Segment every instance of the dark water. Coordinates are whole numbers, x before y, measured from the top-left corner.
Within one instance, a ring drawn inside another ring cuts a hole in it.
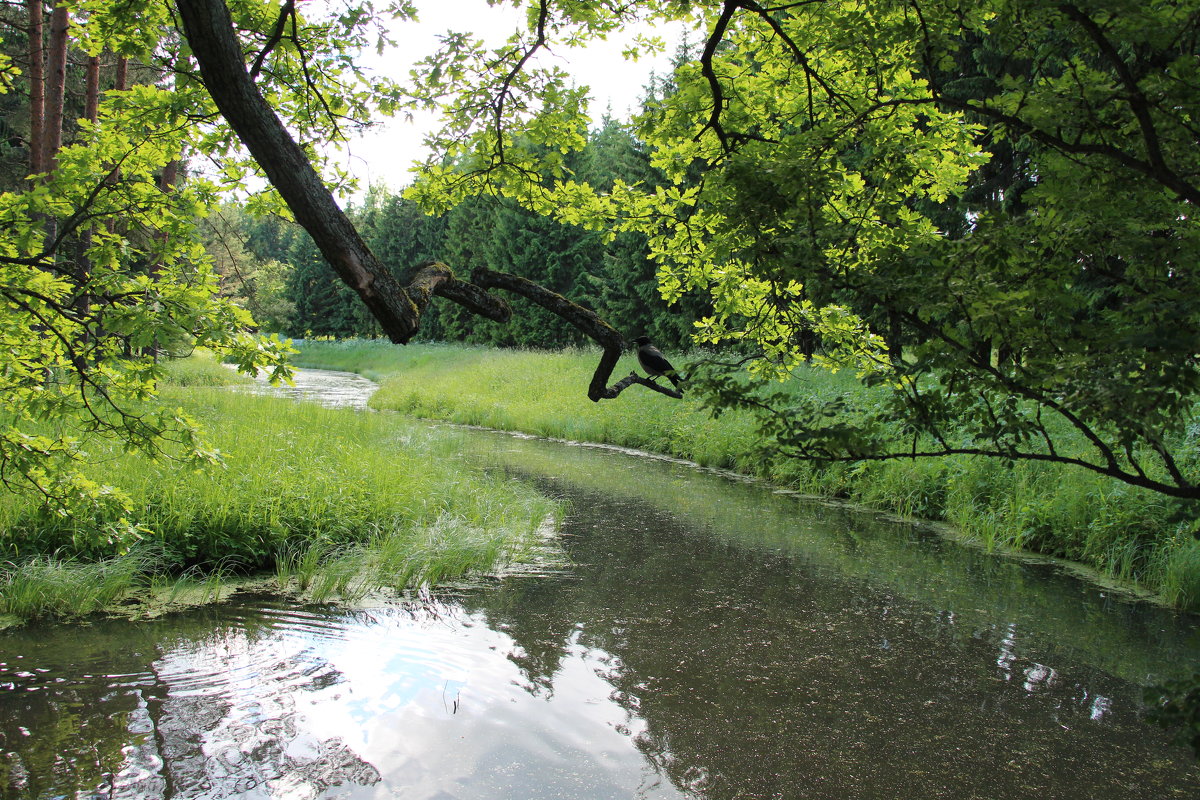
[[[914,528],[661,461],[488,433],[460,432],[464,449],[569,501],[572,510],[560,533],[571,567],[550,574],[516,576],[409,604],[382,602],[362,608],[294,607],[261,596],[151,622],[44,626],[0,634],[0,730],[5,797],[500,798],[1200,798],[1200,771],[1188,753],[1139,717],[1141,685],[1200,663],[1197,620],[1126,600],[1042,565],[995,558]]]

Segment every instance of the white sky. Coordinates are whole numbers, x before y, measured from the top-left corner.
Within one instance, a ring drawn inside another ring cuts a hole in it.
[[[437,50],[436,36],[450,31],[474,33],[490,45],[499,45],[524,22],[524,13],[509,5],[489,6],[485,0],[416,0],[420,22],[397,22],[392,33],[397,46],[386,51],[381,59],[373,50],[364,54],[372,67],[398,80],[406,80],[413,63]],[[670,60],[683,29],[655,31],[667,43],[663,55],[629,63],[621,54],[633,36],[611,37],[586,49],[557,49],[542,57],[542,64],[549,58],[575,76],[579,84],[589,85],[592,99],[590,114],[595,121],[610,107],[615,117],[626,118],[638,105],[653,71],[663,75],[668,69]],[[433,115],[422,115],[410,121],[402,117],[389,120],[348,147],[346,166],[360,181],[360,194],[370,185],[382,185],[394,192],[411,183],[410,166],[427,153],[421,144],[423,135],[437,124]]]

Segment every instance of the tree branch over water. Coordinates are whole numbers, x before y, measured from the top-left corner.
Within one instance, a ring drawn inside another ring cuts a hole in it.
[[[473,274],[473,283],[457,279],[450,267],[437,261],[417,266],[406,285],[400,283],[365,244],[351,220],[343,212],[300,147],[258,89],[247,69],[225,0],[178,0],[177,6],[205,87],[223,115],[341,280],[356,291],[392,342],[407,344],[419,331],[422,316],[434,295],[457,302],[475,314],[502,323],[512,318],[509,303],[488,293],[487,289],[498,288],[516,293],[564,319],[601,346],[603,352],[587,393],[591,400],[613,399],[632,383],[627,379],[610,388],[606,384],[626,345],[622,336],[594,312],[520,276],[480,269]],[[682,396],[645,379],[636,381],[675,398]]]

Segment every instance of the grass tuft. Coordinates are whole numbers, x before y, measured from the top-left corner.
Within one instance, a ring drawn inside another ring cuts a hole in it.
[[[201,470],[185,469],[166,459],[156,461],[117,450],[94,453],[95,478],[119,487],[136,500],[128,520],[111,509],[98,509],[91,517],[61,518],[28,497],[0,493],[0,576],[0,612],[25,619],[50,614],[87,614],[140,592],[219,596],[225,577],[273,570],[278,582],[324,600],[336,595],[359,595],[373,586],[403,587],[499,568],[501,560],[518,555],[546,518],[558,515],[556,504],[527,486],[486,473],[462,460],[460,434],[434,431],[391,415],[367,414],[227,390],[219,377],[230,371],[211,360],[170,368],[183,381],[163,388],[163,403],[180,406],[199,421],[212,445],[222,454],[224,466]],[[124,540],[108,532],[129,529],[132,520],[143,539],[124,554]]]

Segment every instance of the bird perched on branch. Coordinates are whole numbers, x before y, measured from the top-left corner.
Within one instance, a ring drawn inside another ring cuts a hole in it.
[[[663,355],[661,351],[651,344],[647,336],[642,335],[631,340],[638,346],[637,353],[638,361],[645,372],[652,378],[662,376],[668,378],[677,390],[681,390],[681,382],[676,371]]]

